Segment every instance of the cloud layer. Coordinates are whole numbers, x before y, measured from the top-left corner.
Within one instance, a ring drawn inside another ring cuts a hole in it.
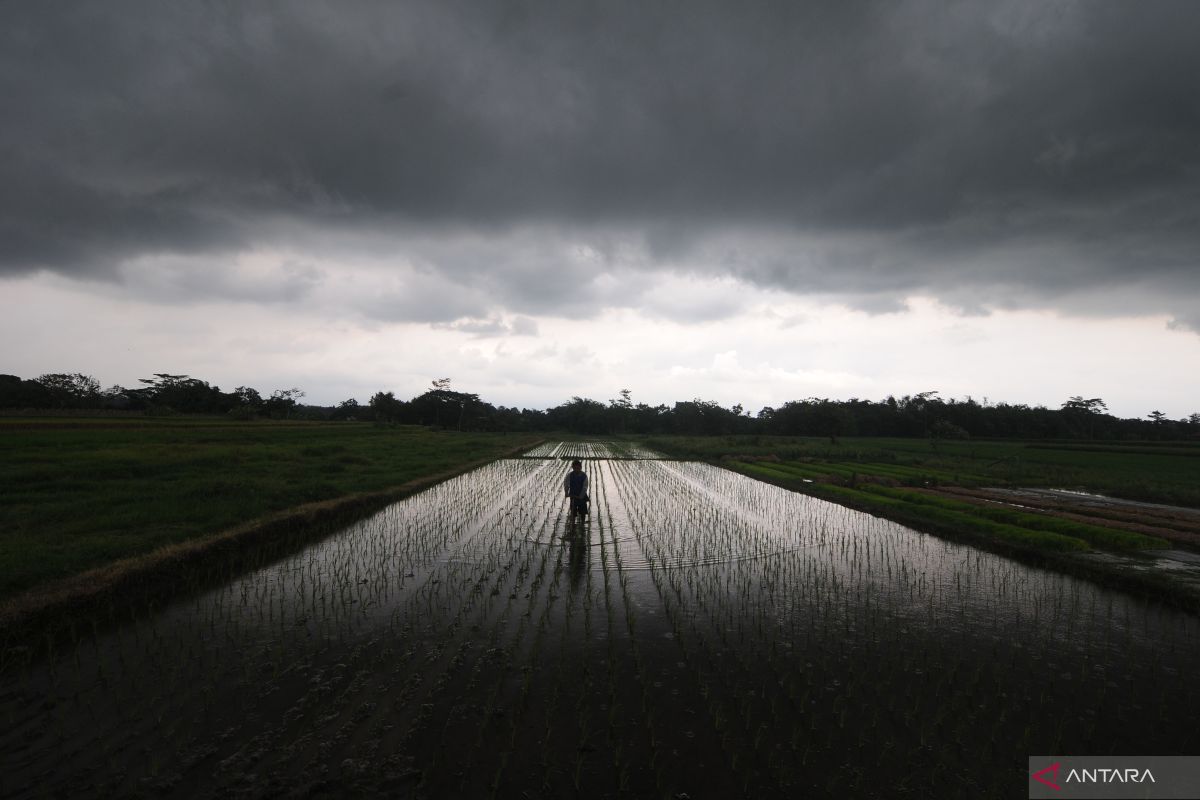
[[[332,263],[370,261],[380,282],[354,310],[377,318],[458,325],[468,333],[512,315],[589,314],[601,307],[636,307],[677,317],[689,313],[654,295],[663,274],[727,278],[761,288],[834,297],[871,311],[896,310],[912,295],[929,295],[969,313],[1001,308],[1057,308],[1080,314],[1159,313],[1200,329],[1200,49],[1194,46],[1200,6],[1192,2],[730,3],[581,4],[554,2],[486,4],[429,0],[399,4],[5,4],[0,11],[0,92],[7,112],[0,133],[0,276],[47,270],[71,277],[117,281],[146,294],[299,302],[338,282]],[[261,253],[278,253],[277,282],[230,275]],[[696,310],[697,320],[733,312],[714,301]]]

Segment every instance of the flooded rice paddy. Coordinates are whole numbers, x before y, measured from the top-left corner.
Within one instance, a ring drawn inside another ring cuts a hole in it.
[[[1195,617],[701,464],[655,460],[651,452],[614,450],[599,442],[548,445],[522,458],[500,461],[418,494],[282,561],[151,615],[126,613],[122,624],[83,620],[49,659],[11,648],[0,663],[0,796],[72,796],[715,797],[1024,797],[1028,754],[1190,754],[1200,753],[1200,695],[1190,674],[1200,662],[1200,628]],[[592,517],[571,528],[560,482],[570,457],[582,457],[592,482]]]

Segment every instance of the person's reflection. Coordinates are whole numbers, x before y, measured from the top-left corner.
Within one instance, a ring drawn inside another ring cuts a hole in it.
[[[578,589],[586,572],[589,549],[590,520],[585,517],[584,521],[579,521],[571,525],[569,532],[569,572],[570,586],[573,591]]]

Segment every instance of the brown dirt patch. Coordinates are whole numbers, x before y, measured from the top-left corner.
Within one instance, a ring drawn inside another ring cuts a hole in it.
[[[969,489],[957,487],[943,487],[939,489],[915,489],[920,492],[981,506],[1002,506],[1096,526],[1159,537],[1175,543],[1200,547],[1200,524],[1193,523],[1179,515],[1173,516],[1169,513],[1145,513],[1099,509],[1093,506],[989,491],[984,489]]]

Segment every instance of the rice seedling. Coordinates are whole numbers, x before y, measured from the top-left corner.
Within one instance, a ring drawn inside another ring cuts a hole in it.
[[[552,443],[431,488],[276,562],[194,587],[154,610],[118,603],[79,620],[51,653],[0,647],[0,794],[19,796],[91,787],[114,796],[142,791],[213,794],[337,784],[357,792],[506,797],[531,789],[554,795],[826,796],[885,784],[936,797],[953,764],[979,764],[968,793],[986,797],[1015,793],[1006,776],[1031,752],[1134,748],[1181,752],[1196,744],[1191,724],[1200,700],[1187,675],[1200,653],[1200,627],[1192,616],[1075,578],[1036,568],[708,464],[666,461],[622,443]],[[584,524],[569,527],[559,489],[567,458],[582,457],[592,481],[593,514]],[[916,503],[901,488],[833,487],[881,503]],[[1096,710],[1044,726],[1045,706]],[[1020,528],[1038,536],[1074,539],[1056,531]],[[926,502],[938,514],[960,510]]]

